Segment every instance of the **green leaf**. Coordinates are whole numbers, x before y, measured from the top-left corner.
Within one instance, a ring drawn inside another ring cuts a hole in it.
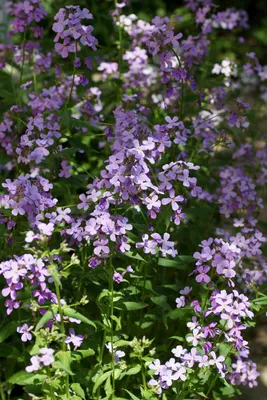
[[[235,391],[233,387],[225,387],[221,389],[222,394],[225,396],[231,396],[232,399],[233,394],[234,396]]]
[[[205,392],[198,392],[198,396],[199,395],[207,399],[209,398],[203,393]]]
[[[232,345],[225,343],[220,343],[219,345],[220,355],[224,355],[222,356],[227,357],[230,353],[230,352],[232,349]]]
[[[75,393],[83,399],[85,399],[85,393],[80,384],[78,383],[73,383],[71,386],[71,387]]]
[[[196,262],[196,260],[193,256],[189,255],[178,255],[179,260],[181,260],[182,262],[193,263],[191,262]]]
[[[69,307],[65,307],[65,305],[62,309],[63,314],[66,316],[73,318],[78,319],[85,323],[94,327],[95,329],[96,327],[95,323],[90,320],[86,317],[81,314],[75,310]]]
[[[99,375],[95,382],[93,389],[93,393],[95,393],[98,388],[102,383],[106,381],[111,374],[112,372],[112,370],[108,371],[107,371],[104,373]]]
[[[184,338],[180,336],[171,336],[170,339],[175,339],[182,342],[184,341]]]
[[[136,325],[139,326],[140,326],[141,329],[145,329],[151,326],[151,324],[152,326],[154,322],[153,321],[149,321],[141,323],[140,321],[136,321]]]
[[[61,121],[62,121],[62,125],[68,129],[71,127],[71,111],[66,109],[65,109],[60,113]]]
[[[9,344],[5,343],[0,345],[0,357],[5,358],[16,358],[20,357],[21,354],[20,353],[15,347]]]
[[[96,352],[92,349],[85,349],[87,350],[82,350],[72,351],[71,354],[72,359],[76,361],[80,361],[80,360],[94,355],[95,353]]]
[[[148,262],[140,255],[141,254],[130,252],[132,251],[128,251],[124,253],[127,257],[132,258],[137,260],[142,261],[146,263]]]
[[[124,304],[127,310],[130,311],[139,310],[144,308],[148,306],[147,304],[140,302],[124,302]]]
[[[113,314],[110,318],[116,322],[116,327],[115,329],[116,331],[121,329],[121,322],[119,318],[114,315]]]
[[[129,395],[130,396],[132,400],[141,400],[133,394],[131,392],[126,389],[124,389]]]
[[[35,332],[36,332],[41,328],[50,320],[57,314],[58,310],[58,306],[53,305],[52,308],[53,309],[48,310],[42,317],[37,324],[35,328]]]
[[[1,343],[10,336],[16,331],[17,325],[15,322],[10,322],[12,323],[9,323],[3,327],[1,328],[0,335],[0,343]]]
[[[261,305],[266,305],[267,303],[267,296],[260,296],[262,297],[258,297],[258,298],[253,300],[253,303]]]
[[[8,379],[8,383],[19,385],[39,384],[45,380],[46,379],[46,375],[44,375],[33,373],[29,373],[23,370],[18,372],[13,375]]]
[[[71,369],[70,365],[72,361],[71,354],[71,352],[69,351],[61,351],[56,354],[57,361],[56,359],[55,365],[57,369],[63,370],[69,374],[70,375],[74,375]]]
[[[151,301],[155,304],[159,306],[164,310],[170,310],[171,308],[169,304],[168,304],[166,300],[167,300],[166,296],[161,295],[159,296],[155,296],[151,297]]]
[[[186,313],[188,311],[184,308],[181,308],[173,310],[168,313],[168,317],[173,320],[182,318]]]
[[[120,347],[129,346],[131,345],[131,341],[121,340],[123,339],[116,341],[115,340],[114,344],[116,347]]]
[[[159,258],[158,261],[158,265],[165,267],[167,267],[179,269],[184,270],[182,269],[187,269],[187,267],[186,263],[182,262],[178,260],[174,260],[163,258]]]
[[[141,366],[139,365],[137,365],[133,367],[128,370],[125,374],[126,375],[134,375],[140,372],[141,368]]]

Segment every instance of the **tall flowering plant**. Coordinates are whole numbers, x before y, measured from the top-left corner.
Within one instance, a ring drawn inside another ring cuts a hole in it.
[[[263,188],[267,181],[267,149],[264,139],[266,134],[260,124],[265,112],[267,72],[247,43],[248,17],[245,11],[232,8],[220,10],[209,0],[189,0],[171,17],[154,16],[149,22],[132,13],[128,1],[106,4],[104,12],[109,38],[102,39],[99,9],[89,10],[83,3],[58,7],[38,0],[8,1],[3,11],[9,16],[6,40],[0,45],[1,87],[1,120],[0,124],[1,180],[0,200],[1,260],[0,266],[2,317],[0,331],[1,365],[0,400],[19,399],[65,400],[214,399],[231,398],[245,386],[255,387],[259,374],[256,364],[250,359],[248,331],[254,332],[258,314],[265,312],[267,269],[264,215],[265,198]],[[235,44],[235,53],[229,51],[228,42]]]

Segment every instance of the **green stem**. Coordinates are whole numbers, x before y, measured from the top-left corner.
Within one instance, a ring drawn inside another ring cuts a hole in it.
[[[120,23],[119,26],[119,75],[121,79],[122,65],[122,58],[123,54],[122,41],[122,29]]]
[[[37,81],[35,72],[33,72],[33,79],[34,87],[34,91],[37,92]]]
[[[65,105],[65,109],[66,109],[72,96],[72,94],[74,86],[75,72],[76,72],[75,61],[77,53],[77,42],[76,40],[75,48],[74,61],[73,66],[72,79],[70,92],[66,103]]]
[[[77,296],[77,300],[81,297],[83,296],[83,283],[86,272],[88,269],[87,262],[86,264],[87,256],[87,248],[88,247],[84,246],[81,251],[82,269],[81,273],[80,274],[80,278],[78,288]]]
[[[122,37],[122,33],[123,33],[121,24],[119,18],[118,20],[118,24],[119,38],[118,43],[119,41],[119,55],[118,64],[119,78],[121,81],[122,77],[122,68],[123,54]],[[123,92],[121,83],[120,81],[120,86],[118,92],[118,101],[120,101],[122,97]],[[116,8],[116,0],[115,3],[115,10]]]
[[[23,38],[22,47],[22,64],[20,74],[20,87],[22,83],[23,74],[25,59],[25,49],[26,39],[26,35],[27,27],[25,27]]]
[[[184,119],[183,118],[183,105],[184,89],[184,80],[182,79],[181,91],[181,95],[180,110],[180,120]],[[171,49],[177,59],[180,69],[182,66],[181,61],[180,61],[179,57],[174,49],[173,48]]]
[[[141,368],[142,380],[144,389],[146,390],[147,388],[145,373],[144,364],[143,365],[143,361],[141,358]]]
[[[5,393],[4,395],[3,386],[1,382],[0,386],[0,390],[1,400],[6,400]]]
[[[59,285],[57,281],[58,280],[55,280],[55,284],[56,294],[58,306],[60,317],[60,329],[63,336],[64,338],[65,334],[65,330],[63,316],[63,312],[61,302],[60,303],[61,298]],[[62,350],[65,351],[66,347],[65,341],[63,339],[62,341]]]
[[[209,397],[209,395],[217,380],[219,376],[219,374],[216,374],[216,375],[212,382],[211,383],[210,387],[209,388],[206,396],[207,396],[208,399]],[[225,361],[229,355],[230,354],[232,350],[232,345],[230,349],[228,352],[225,357]]]
[[[104,351],[106,339],[106,330],[104,330],[102,343],[101,345],[100,354],[99,363],[100,367],[102,367],[102,363],[103,359]],[[100,385],[97,390],[97,399],[100,400],[101,400],[100,391]]]
[[[48,371],[49,383],[49,388],[51,399],[52,400],[56,400],[53,390],[52,386],[51,385],[51,371],[49,366],[47,370]]]
[[[184,81],[182,78],[181,90],[181,94],[180,109],[180,120],[184,119],[183,118],[183,107],[184,91]]]
[[[115,391],[115,364],[114,353],[113,340],[114,336],[113,327],[114,304],[114,288],[113,275],[112,256],[110,258],[110,262],[109,281],[109,289],[111,294],[110,313],[111,334],[111,344],[112,364],[112,395],[111,399],[113,400],[114,399]]]
[[[61,298],[59,281],[58,280],[57,271],[55,271],[56,275],[56,276],[54,279],[54,281],[56,293],[58,308],[60,316],[60,329],[62,336],[62,350],[63,352],[66,351],[65,335],[65,331],[63,315],[63,311],[61,303]],[[69,375],[67,374],[65,378],[66,378],[65,385],[66,398],[69,399]],[[50,259],[51,261],[51,256]]]

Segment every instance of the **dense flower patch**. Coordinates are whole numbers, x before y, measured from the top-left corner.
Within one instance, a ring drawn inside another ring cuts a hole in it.
[[[1,120],[0,125],[1,183],[0,198],[1,258],[0,267],[2,316],[0,329],[1,399],[74,399],[133,399],[214,399],[233,398],[243,385],[256,386],[259,373],[250,357],[249,340],[260,314],[265,312],[267,272],[264,208],[266,204],[264,186],[267,182],[267,149],[263,124],[267,74],[246,39],[249,22],[245,11],[232,8],[220,10],[209,0],[189,0],[171,17],[156,16],[149,22],[130,12],[128,1],[105,5],[105,15],[110,37],[103,44],[97,34],[99,21],[96,7],[91,11],[83,4],[60,7],[36,0],[8,1],[4,9],[8,20],[6,39],[0,46],[1,84]],[[236,53],[230,51],[226,43],[237,40]]]

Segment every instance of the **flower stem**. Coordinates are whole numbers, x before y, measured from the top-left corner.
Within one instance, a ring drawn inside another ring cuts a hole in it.
[[[60,285],[59,283],[57,271],[55,266],[53,267],[55,268],[54,281],[55,287],[57,300],[58,308],[60,316],[60,329],[62,336],[62,352],[66,351],[65,334],[65,330],[63,316],[63,311],[61,303]],[[65,386],[66,398],[69,399],[69,376],[70,375],[66,374],[65,381]],[[51,262],[52,262],[51,256],[50,258]]]
[[[112,257],[110,257],[110,262],[109,281],[109,288],[111,295],[110,310],[110,314],[111,334],[111,344],[112,364],[112,395],[111,399],[113,400],[114,399],[115,389],[115,363],[114,354],[113,339],[114,335],[113,330],[113,325],[114,305],[114,289],[113,274]]]
[[[65,109],[67,109],[70,99],[71,99],[74,86],[75,73],[76,71],[75,63],[77,52],[77,42],[76,40],[75,48],[74,61],[73,66],[72,79],[70,92],[66,103],[65,105]]]
[[[4,392],[2,383],[0,383],[0,388],[1,400],[6,400],[6,398]]]
[[[219,374],[216,374],[216,375],[212,382],[211,383],[210,387],[209,388],[206,396],[207,396],[208,399],[209,397],[209,395],[217,380],[219,376]],[[225,361],[229,355],[230,354],[232,350],[232,345],[230,349],[228,352],[225,357]]]
[[[20,73],[20,87],[22,83],[23,74],[25,59],[25,51],[26,37],[27,27],[25,27],[23,38],[22,47],[22,63]]]

